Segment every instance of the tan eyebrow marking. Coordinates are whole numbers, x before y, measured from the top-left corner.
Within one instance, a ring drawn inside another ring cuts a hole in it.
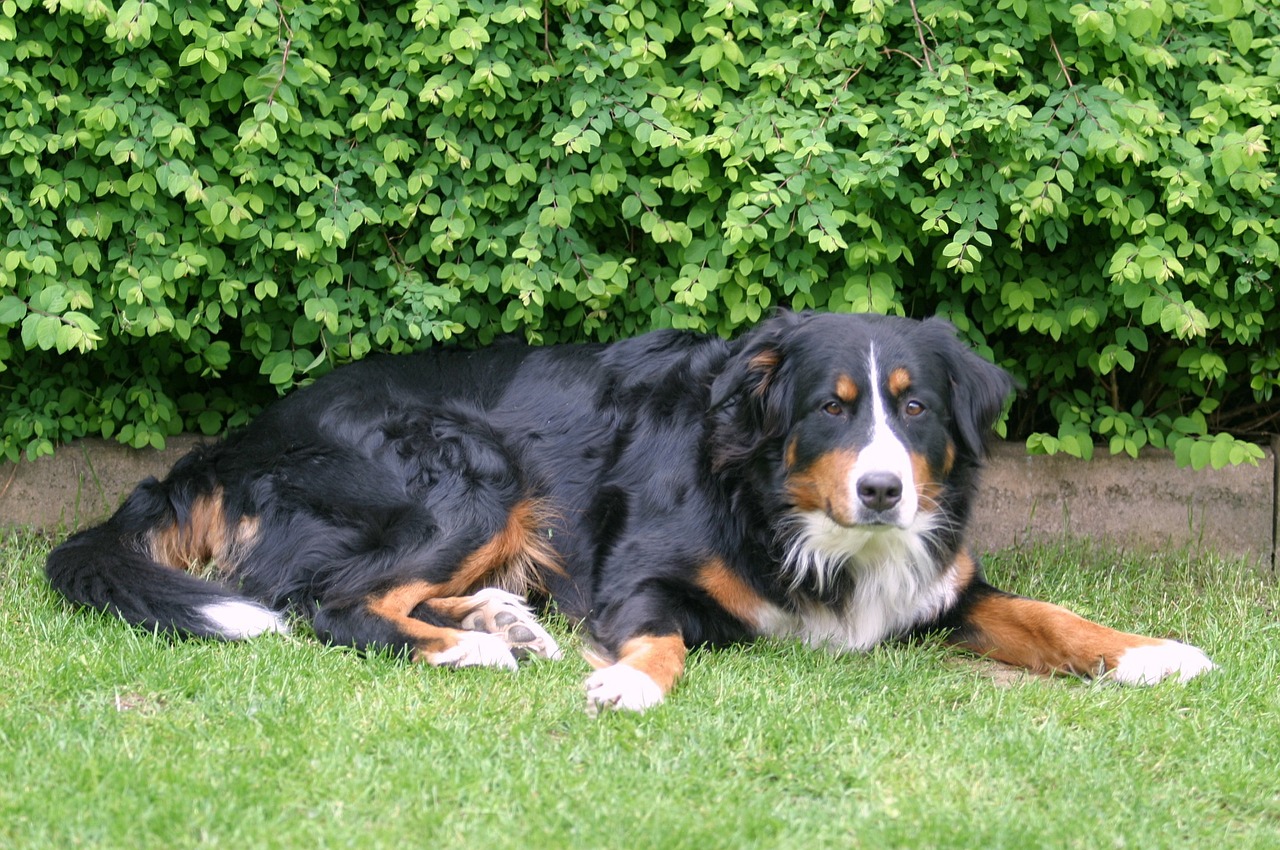
[[[835,389],[836,398],[845,403],[851,403],[857,398],[858,392],[857,386],[851,377],[842,373],[837,379]]]
[[[888,387],[891,395],[895,397],[899,397],[911,387],[911,376],[907,369],[900,367],[895,369],[889,374],[888,381]]]

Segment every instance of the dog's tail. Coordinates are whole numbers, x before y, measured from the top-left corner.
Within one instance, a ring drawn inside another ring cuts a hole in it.
[[[232,559],[252,542],[253,524],[245,521],[229,528],[224,514],[221,490],[206,480],[208,467],[197,450],[183,459],[164,482],[148,479],[138,486],[114,515],[104,523],[75,534],[51,552],[46,563],[46,575],[52,586],[70,601],[116,615],[133,624],[149,630],[235,640],[273,631],[286,632],[285,622],[278,613],[230,589],[186,572]]]

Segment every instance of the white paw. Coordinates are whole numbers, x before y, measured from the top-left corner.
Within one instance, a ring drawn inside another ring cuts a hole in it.
[[[1185,682],[1200,674],[1216,668],[1215,664],[1197,647],[1166,639],[1158,644],[1131,648],[1122,653],[1109,677],[1126,685],[1153,685],[1170,676],[1177,675],[1179,682]]]
[[[488,633],[502,638],[517,658],[533,655],[559,661],[564,656],[555,639],[538,623],[534,612],[521,596],[496,588],[484,588],[471,596],[475,606],[459,623],[463,629]]]
[[[531,614],[531,610],[527,604],[525,598],[517,594],[494,587],[485,587],[472,594],[470,598],[478,603],[487,605],[493,604],[510,607],[517,607]]]
[[[615,664],[594,672],[586,681],[586,710],[592,716],[596,716],[601,708],[641,712],[662,702],[664,697],[662,690],[648,675],[634,668],[621,664]]]
[[[482,666],[503,668],[513,670],[517,669],[516,659],[505,642],[501,638],[481,632],[461,632],[455,646],[441,652],[427,654],[427,661],[433,665],[459,667]]]

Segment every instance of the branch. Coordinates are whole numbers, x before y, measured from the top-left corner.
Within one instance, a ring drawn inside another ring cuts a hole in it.
[[[543,36],[543,48],[549,59],[554,60],[554,56],[550,47],[550,38],[549,33],[550,27],[549,0],[544,0],[543,9],[543,23],[544,27]]]
[[[910,0],[910,4],[919,42],[922,48],[924,63],[930,73],[935,72],[929,57],[930,52],[925,39],[923,24],[918,11],[916,0]]]
[[[1052,35],[1050,37],[1051,47],[1066,80],[1069,89],[1074,88],[1074,84],[1072,80],[1067,66]]]
[[[924,67],[924,63],[912,55],[904,51],[887,48],[882,49],[882,54],[888,58],[895,54],[896,54],[906,57],[920,68]]]
[[[281,71],[267,99],[269,105],[273,103],[276,94],[282,85],[287,72],[287,63],[289,59],[293,37],[293,32],[287,21],[285,14],[281,5],[277,2],[277,15],[283,32],[287,33],[284,43],[281,61]]]

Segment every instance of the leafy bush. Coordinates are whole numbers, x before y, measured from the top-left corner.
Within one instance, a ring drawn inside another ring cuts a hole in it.
[[[1033,450],[1089,456],[1097,440],[1116,452],[1166,445],[1193,466],[1242,462],[1261,455],[1245,438],[1274,429],[1280,372],[1273,272],[1278,258],[1274,170],[1280,16],[1273,4],[1248,0],[937,1],[715,0],[666,5],[655,0],[434,0],[366,5],[346,1],[0,0],[0,208],[10,221],[0,253],[4,454],[40,455],[65,438],[100,433],[139,447],[192,427],[210,434],[242,421],[265,399],[348,359],[451,339],[480,344],[508,332],[539,342],[619,337],[666,325],[728,334],[779,306],[944,315],[1027,384],[1008,424]]]

